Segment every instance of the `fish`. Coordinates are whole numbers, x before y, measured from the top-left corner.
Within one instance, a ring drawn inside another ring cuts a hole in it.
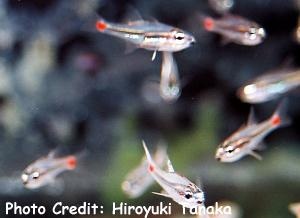
[[[162,65],[161,71],[160,90],[160,94],[163,99],[168,102],[172,102],[176,101],[179,97],[181,93],[181,88],[177,65],[171,52],[163,52]]]
[[[228,13],[231,8],[232,8],[234,4],[234,0],[208,0],[208,2],[211,8],[217,12],[223,14]]]
[[[155,182],[153,178],[150,174],[147,173],[148,163],[146,157],[144,157],[141,162],[136,168],[131,171],[126,175],[125,179],[121,185],[121,187],[124,193],[131,198],[136,198],[140,196]],[[154,160],[157,165],[161,167],[163,166],[166,161],[167,155],[166,151],[166,147],[159,145],[154,155]]]
[[[74,170],[77,165],[77,157],[73,155],[69,155],[64,157],[56,157],[55,152],[50,152],[48,155],[37,160],[28,166],[23,172],[21,176],[22,181],[25,188],[32,189],[36,189],[54,182],[56,177],[63,172],[67,170]]]
[[[262,103],[273,100],[294,89],[300,86],[300,70],[293,70],[282,69],[278,70],[272,71],[258,77],[257,78],[238,89],[237,96],[244,102],[254,104],[258,103]]]
[[[238,160],[247,155],[250,155],[260,160],[263,158],[254,150],[259,150],[264,147],[262,143],[263,138],[267,136],[271,132],[280,127],[286,126],[291,123],[290,119],[284,115],[284,111],[285,101],[282,101],[277,108],[270,118],[258,124],[255,120],[254,112],[253,108],[251,108],[247,124],[242,126],[222,143],[218,146],[215,157],[218,161],[223,162],[234,162]]]
[[[289,205],[289,210],[295,215],[296,215],[297,218],[300,218],[300,202],[296,202],[298,203],[293,203]]]
[[[152,192],[155,194],[169,198],[170,198],[179,204],[187,208],[194,208],[203,205],[205,200],[204,193],[202,190],[189,180],[187,178],[180,175],[175,172],[172,164],[169,158],[167,162],[168,170],[169,171],[165,171],[158,167],[152,158],[146,145],[143,140],[142,143],[144,148],[148,163],[148,171],[158,184],[162,187],[163,191],[160,193]]]
[[[96,23],[96,28],[99,32],[117,37],[122,39],[133,45],[132,48],[142,48],[148,50],[154,51],[153,53],[152,60],[154,60],[156,55],[157,51],[164,51],[175,52],[180,51],[189,47],[196,42],[194,37],[189,33],[181,29],[165,24],[161,23],[157,21],[150,21],[142,20],[131,21],[125,24],[122,24],[109,22],[102,18],[99,18]]]
[[[233,42],[237,44],[248,46],[254,46],[259,44],[263,42],[266,37],[266,33],[265,29],[255,22],[247,19],[240,16],[229,14],[224,14],[221,18],[217,19],[207,16],[200,16],[200,19],[205,30],[211,32],[217,33],[223,36],[222,42],[225,44],[229,42]]]

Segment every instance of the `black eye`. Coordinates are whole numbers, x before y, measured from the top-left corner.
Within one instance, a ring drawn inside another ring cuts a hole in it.
[[[183,40],[185,36],[186,35],[182,32],[176,32],[175,36],[174,36],[176,40]]]
[[[40,174],[38,172],[34,172],[32,175],[33,180],[34,179],[38,179]]]
[[[189,199],[193,196],[190,194],[186,194],[185,197],[187,199]]]
[[[227,152],[231,153],[235,151],[232,149],[228,150]]]

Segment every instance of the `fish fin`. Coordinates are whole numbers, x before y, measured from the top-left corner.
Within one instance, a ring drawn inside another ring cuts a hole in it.
[[[196,182],[197,187],[201,189],[202,191],[203,189],[203,185],[199,177],[198,179],[197,177]]]
[[[174,173],[175,171],[173,166],[169,158],[167,158],[167,162],[168,172],[170,173]]]
[[[95,24],[96,30],[98,30],[100,32],[104,32],[108,27],[108,22],[106,22],[106,21],[102,16],[98,16],[98,18]]]
[[[289,117],[288,118],[286,114],[287,106],[287,100],[285,99],[283,100],[282,100],[273,114],[270,119],[271,125],[275,127],[283,126],[287,126],[287,125],[291,124],[291,121]]]
[[[251,106],[249,116],[248,117],[247,126],[249,126],[257,123],[256,120],[254,110],[253,106],[252,108]]]
[[[152,192],[153,194],[165,197],[170,198],[172,197],[166,193],[162,192],[160,193],[156,192]]]
[[[265,150],[267,146],[266,145],[264,142],[261,142],[255,146],[255,150],[259,150],[260,151]]]
[[[127,7],[125,15],[122,19],[124,23],[128,23],[126,24],[130,25],[138,21],[138,22],[143,21],[144,21],[144,20],[141,15],[139,11],[133,6],[129,4]]]
[[[156,57],[157,51],[158,50],[154,50],[154,52],[153,52],[151,60],[154,61]]]
[[[147,147],[145,142],[144,141],[143,139],[142,142],[145,152],[149,166],[148,171],[149,169],[150,174],[151,173],[155,170],[156,166],[155,162],[153,160]]]
[[[126,46],[124,54],[125,53],[126,54],[130,54],[131,53],[137,49],[138,49],[138,47],[129,42],[126,42]]]
[[[74,170],[77,166],[77,158],[75,156],[71,155],[67,157],[66,158],[66,166],[68,170]]]
[[[250,155],[258,160],[262,160],[262,156],[257,153],[253,151],[250,151],[249,154]]]
[[[57,155],[58,152],[57,149],[55,150],[50,151],[48,155],[47,154],[47,158],[51,159],[55,159],[53,158],[57,157],[58,153]]]
[[[230,43],[232,41],[230,39],[224,36],[222,36],[221,39],[221,45],[224,46]]]
[[[200,21],[203,28],[204,29],[207,31],[209,31],[209,32],[214,30],[215,26],[215,22],[214,18],[211,17],[204,14],[198,14],[198,18]]]

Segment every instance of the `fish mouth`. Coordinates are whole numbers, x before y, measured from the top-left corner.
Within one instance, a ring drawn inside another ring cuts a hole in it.
[[[196,44],[196,39],[193,37],[191,37],[190,41],[190,45],[192,45]]]

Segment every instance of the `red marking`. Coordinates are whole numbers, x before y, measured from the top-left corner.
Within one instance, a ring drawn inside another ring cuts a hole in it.
[[[67,159],[67,165],[68,169],[72,170],[76,168],[77,164],[77,160],[75,156],[69,156]]]
[[[213,19],[209,17],[208,17],[203,20],[203,24],[204,28],[208,31],[212,31],[212,29],[213,29],[215,24]]]
[[[105,30],[107,28],[107,24],[105,22],[101,21],[97,21],[96,24],[96,29],[101,32]]]
[[[154,171],[154,166],[153,165],[149,165],[149,171],[152,172]]]
[[[280,125],[281,121],[281,120],[280,116],[275,114],[271,119],[272,124],[275,126],[276,126]]]

